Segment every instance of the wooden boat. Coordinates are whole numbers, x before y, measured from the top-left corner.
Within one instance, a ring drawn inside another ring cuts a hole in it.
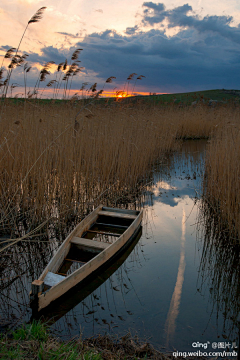
[[[39,311],[64,294],[73,287],[97,271],[115,256],[121,252],[134,237],[138,231],[142,221],[143,211],[137,211],[106,207],[100,205],[82,221],[78,224],[65,240],[44,270],[39,279],[33,281],[30,294],[30,299],[35,308]]]
[[[105,266],[100,268],[91,275],[72,288],[64,294],[59,298],[54,301],[48,306],[44,308],[40,311],[32,311],[32,315],[30,323],[34,320],[32,319],[38,320],[40,319],[46,322],[50,325],[54,324],[67,314],[81,302],[91,294],[97,290],[116,270],[123,264],[135,248],[137,254],[141,250],[138,246],[136,250],[136,248],[136,247],[142,235],[142,226],[140,226],[138,232],[134,236],[132,241],[128,242],[127,246],[119,254],[111,258],[111,260],[106,263],[105,262]],[[120,286],[120,291],[124,287],[123,282],[125,281],[120,277],[118,280],[118,286]],[[131,272],[134,267],[131,262],[131,267],[123,270],[127,272],[128,278],[131,274]],[[138,262],[138,259],[134,257],[134,261]],[[108,295],[106,291],[106,298]],[[121,295],[124,297],[124,294]]]

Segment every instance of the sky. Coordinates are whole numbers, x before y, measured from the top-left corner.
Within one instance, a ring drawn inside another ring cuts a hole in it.
[[[57,0],[0,0],[0,21],[1,25],[0,40],[0,59],[1,63],[6,50],[12,47],[17,47],[24,30],[29,20],[40,7],[47,6],[42,19],[37,23],[30,24],[22,41],[20,49],[28,54],[28,63],[32,68],[27,75],[27,83],[29,87],[34,86],[40,69],[47,61],[53,61],[57,64],[71,58],[71,54],[78,48],[83,49],[79,56],[81,71],[72,81],[72,91],[78,91],[85,81],[90,85],[96,82],[98,91],[104,86],[104,91],[123,90],[127,77],[132,73],[138,74],[130,81],[129,92],[150,93],[171,93],[213,89],[240,89],[240,0],[211,0],[175,0],[160,2],[136,0]],[[23,86],[23,67],[19,67],[12,73],[12,81]],[[116,77],[112,83],[104,84],[109,76]],[[54,78],[54,73],[47,77],[46,82]],[[146,76],[140,80],[135,79],[140,75]],[[8,66],[6,58],[2,66]],[[53,66],[52,73],[57,69]]]

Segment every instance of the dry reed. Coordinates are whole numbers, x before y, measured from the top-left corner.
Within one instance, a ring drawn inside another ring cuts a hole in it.
[[[240,233],[240,156],[240,123],[239,112],[235,111],[227,123],[218,126],[214,133],[214,137],[209,144],[207,151],[206,162],[206,169],[204,183],[204,192],[205,206],[210,206],[213,213],[218,216],[218,224],[219,230],[225,230],[229,231],[229,238],[235,243]]]
[[[0,167],[1,171],[0,186],[1,208],[1,233],[15,231],[24,220],[28,219],[24,230],[28,230],[53,217],[65,226],[67,222],[83,212],[87,208],[102,202],[114,205],[125,195],[136,193],[138,186],[147,182],[152,164],[168,151],[176,147],[176,137],[208,137],[216,125],[232,117],[231,108],[210,109],[206,105],[200,108],[156,107],[147,107],[143,105],[131,105],[113,104],[106,107],[94,104],[83,109],[81,101],[73,102],[40,104],[31,101],[14,103],[5,98],[1,124],[0,147],[1,154]]]

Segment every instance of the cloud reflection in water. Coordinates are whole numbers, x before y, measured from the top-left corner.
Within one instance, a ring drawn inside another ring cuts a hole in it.
[[[183,207],[182,222],[182,226],[181,247],[179,265],[178,269],[177,278],[173,294],[171,300],[170,307],[168,312],[167,319],[165,325],[165,329],[167,337],[166,338],[166,347],[168,347],[170,338],[172,339],[174,336],[176,325],[176,320],[179,312],[180,300],[181,302],[182,289],[184,278],[185,267],[186,263],[185,260],[185,249],[186,235],[185,237],[186,231],[186,217],[185,210]]]

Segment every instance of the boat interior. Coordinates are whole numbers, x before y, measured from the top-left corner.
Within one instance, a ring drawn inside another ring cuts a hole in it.
[[[44,291],[46,291],[66,277],[81,267],[113,243],[123,234],[136,218],[140,212],[134,210],[116,209],[104,207],[98,213],[97,219],[92,223],[86,231],[82,232],[82,229],[79,230],[79,235],[77,234],[71,239],[69,251],[60,265],[57,272],[53,273],[50,270],[44,278]]]

